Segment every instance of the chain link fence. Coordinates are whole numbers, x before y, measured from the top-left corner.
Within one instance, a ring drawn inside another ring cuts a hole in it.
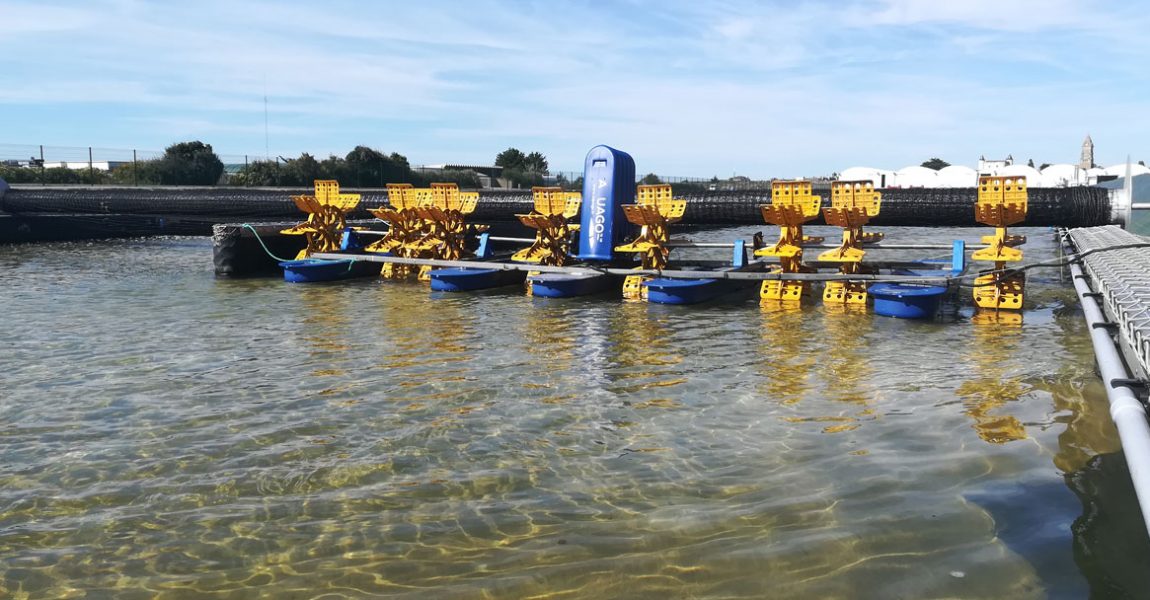
[[[141,164],[160,159],[165,152],[157,150],[0,143],[0,177],[11,183],[137,185],[156,185],[141,177]],[[560,186],[569,189],[581,189],[583,174],[578,171],[551,171],[546,174],[533,174],[528,180],[510,181],[499,176],[496,167],[475,167],[475,180],[481,188],[528,188],[532,185]],[[667,183],[676,187],[676,192],[705,191],[727,191],[769,189],[770,181],[755,181],[742,177],[721,180],[716,177],[691,177],[645,174],[640,176],[639,183]],[[286,165],[290,159],[251,154],[217,154],[225,168],[219,184],[243,185],[241,174],[258,162]],[[433,181],[437,175],[457,176],[469,167],[448,167],[412,166],[411,171]],[[388,182],[365,179],[350,182],[357,187],[382,188]]]

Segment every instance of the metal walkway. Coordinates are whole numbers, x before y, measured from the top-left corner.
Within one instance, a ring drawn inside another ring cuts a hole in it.
[[[1150,532],[1150,427],[1145,406],[1137,394],[1144,390],[1150,345],[1150,247],[1146,246],[1150,239],[1131,234],[1115,226],[1071,230],[1066,236],[1080,259],[1070,261],[1072,280],[1088,324],[1100,376],[1110,404],[1110,414],[1117,429],[1146,528]]]
[[[1100,302],[1109,320],[1118,325],[1117,333],[1128,365],[1138,377],[1145,379],[1150,373],[1150,246],[1100,252],[1086,256],[1083,260],[1084,269],[1090,278],[1091,288],[1101,294]],[[1129,233],[1116,225],[1070,230],[1069,235],[1079,253],[1110,247],[1150,243],[1150,238]]]

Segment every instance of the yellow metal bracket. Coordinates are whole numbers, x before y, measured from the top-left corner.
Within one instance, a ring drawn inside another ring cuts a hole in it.
[[[754,254],[759,257],[777,257],[781,265],[772,272],[794,273],[811,271],[802,262],[803,253],[802,244],[819,242],[823,239],[803,235],[803,224],[818,217],[821,209],[821,197],[812,195],[811,183],[806,181],[774,181],[772,185],[772,204],[759,206],[765,222],[780,226],[780,239],[775,245],[758,249]],[[767,280],[762,283],[760,294],[762,300],[800,301],[807,288],[807,283],[802,281]]]
[[[875,190],[871,181],[840,181],[832,183],[831,192],[832,205],[822,210],[826,224],[843,228],[841,247],[819,254],[818,261],[841,263],[840,272],[844,274],[860,273],[862,269],[861,262],[865,254],[863,243],[878,241],[884,237],[882,233],[864,233],[862,229],[873,217],[878,215],[881,205],[881,194]],[[865,281],[827,281],[824,286],[823,303],[839,303],[857,305],[865,305],[867,301],[867,289]]]
[[[299,209],[308,214],[307,221],[281,231],[284,235],[304,235],[306,240],[306,247],[298,253],[296,259],[302,259],[316,252],[332,252],[339,249],[341,236],[346,226],[346,215],[358,205],[362,196],[358,194],[340,194],[338,182],[333,180],[315,180],[314,185],[314,195],[301,195],[291,197]]]
[[[686,210],[686,200],[672,198],[672,187],[666,183],[661,185],[638,185],[636,204],[623,206],[624,213],[628,221],[640,226],[640,232],[634,241],[614,248],[617,252],[638,253],[641,259],[641,270],[661,270],[667,267],[670,249],[667,245],[669,241],[668,225],[681,220]],[[633,274],[625,279],[623,289],[623,298],[634,299],[645,299],[645,289],[641,284],[647,277]]]
[[[1018,310],[1022,308],[1026,276],[1022,273],[1004,275],[1006,263],[1022,261],[1023,252],[1015,247],[1026,242],[1025,236],[1008,234],[1007,227],[1026,220],[1028,194],[1025,177],[987,177],[979,179],[978,197],[975,208],[977,221],[995,227],[995,235],[982,237],[982,241],[989,245],[972,253],[972,260],[994,263],[994,269],[976,278],[973,296],[976,305],[981,308]]]

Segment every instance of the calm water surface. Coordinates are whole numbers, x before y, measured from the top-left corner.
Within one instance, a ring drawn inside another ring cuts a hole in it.
[[[214,278],[208,239],[163,239],[0,247],[0,330],[7,341],[0,362],[0,598],[760,598],[1019,598],[1146,597],[1148,546],[1074,295],[1054,271],[1033,272],[1022,325],[974,323],[969,307],[948,308],[937,322],[923,323],[830,311],[817,304],[795,311],[761,309],[752,299],[676,309],[600,298],[564,301],[532,300],[516,289],[469,295],[430,295],[424,287],[368,279],[322,286]],[[976,240],[983,231],[887,229],[891,241]],[[1056,256],[1050,233],[1035,228],[1025,249],[1028,261]],[[699,240],[750,236],[750,229],[696,235]]]

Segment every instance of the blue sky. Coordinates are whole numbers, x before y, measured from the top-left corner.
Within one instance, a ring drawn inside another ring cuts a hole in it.
[[[92,0],[72,2],[0,1],[0,143],[159,149],[178,140],[202,139],[224,155],[265,153],[264,95],[267,99],[270,155],[343,154],[358,143],[407,155],[413,164],[488,163],[508,145],[548,155],[553,169],[578,170],[589,147],[602,142],[631,152],[640,171],[689,176],[791,177],[824,174],[857,165],[896,168],[934,156],[973,166],[979,155],[1075,163],[1084,134],[1092,135],[1101,164],[1150,158],[1146,146],[1150,125],[1150,5],[1133,2],[1054,0],[932,0],[577,2],[470,1],[293,2]]]

